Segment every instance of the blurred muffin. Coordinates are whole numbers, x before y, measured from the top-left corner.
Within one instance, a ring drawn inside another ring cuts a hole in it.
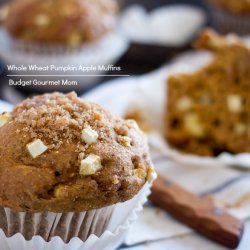
[[[4,24],[8,32],[15,38],[28,41],[43,43],[53,43],[66,44],[71,46],[75,46],[87,42],[95,41],[103,36],[113,29],[116,23],[116,16],[118,9],[117,2],[114,0],[94,0],[90,1],[86,0],[46,0],[42,1],[36,0],[17,0],[8,5],[8,11],[4,13],[5,19]]]
[[[223,37],[209,30],[202,33],[196,44],[198,48],[206,49],[214,53],[214,58],[212,62],[205,67],[192,74],[178,74],[170,76],[168,80],[168,88],[165,127],[165,132],[167,140],[174,148],[185,152],[199,155],[216,156],[224,152],[228,152],[234,154],[245,152],[250,152],[250,66],[250,49],[238,38],[233,36]]]
[[[114,208],[114,204],[132,199],[142,188],[147,181],[151,182],[155,178],[155,173],[151,165],[145,136],[140,130],[135,122],[131,120],[123,120],[113,116],[107,111],[95,104],[86,102],[80,99],[73,93],[65,95],[58,93],[53,93],[35,97],[24,101],[10,113],[0,115],[0,154],[1,160],[0,173],[0,205],[2,205],[0,226],[9,237],[20,231],[26,239],[31,239],[35,235],[41,235],[46,241],[55,236],[60,236],[67,243],[73,236],[85,240],[92,233],[100,236],[106,228]],[[41,215],[41,220],[38,226],[33,219],[39,211]],[[6,213],[11,214],[15,224],[9,225]],[[26,212],[25,220],[21,220],[18,212]],[[70,233],[65,237],[65,232]]]
[[[247,0],[214,0],[210,0],[210,3],[218,7],[226,10],[233,13],[238,14],[249,14],[250,12],[250,2]]]
[[[247,0],[208,0],[209,5],[211,9],[212,20],[214,25],[217,30],[223,33],[235,32],[241,35],[249,34],[250,32],[250,2]]]

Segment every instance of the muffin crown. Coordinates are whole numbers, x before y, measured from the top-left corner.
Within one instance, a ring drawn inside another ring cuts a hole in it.
[[[63,212],[74,211],[85,211],[100,208],[130,199],[134,196],[151,177],[153,172],[148,152],[146,137],[140,130],[135,122],[131,120],[124,120],[113,116],[98,105],[86,102],[79,98],[73,92],[66,95],[54,93],[35,97],[26,100],[14,108],[12,113],[0,115],[4,122],[0,123],[0,156],[2,160],[0,167],[0,204],[18,211],[30,211],[34,212],[43,211]]]
[[[39,42],[44,43],[55,43],[66,44],[70,46],[76,46],[86,42],[90,42],[98,39],[114,28],[116,21],[116,15],[118,8],[116,0],[52,0],[45,0],[41,1],[33,0],[16,0],[16,1],[8,5],[5,11],[5,26],[9,33],[14,37],[22,40]]]

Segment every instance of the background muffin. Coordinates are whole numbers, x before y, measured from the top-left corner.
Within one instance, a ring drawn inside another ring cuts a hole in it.
[[[79,223],[83,223],[83,235],[88,236],[89,229],[93,223],[98,226],[93,233],[97,230],[102,233],[111,215],[113,207],[107,212],[111,205],[131,199],[138,193],[147,181],[152,181],[155,176],[149,157],[146,139],[134,121],[121,119],[113,116],[108,112],[96,104],[88,103],[80,99],[73,93],[66,95],[54,93],[28,99],[16,107],[11,114],[1,114],[0,142],[0,156],[2,160],[0,168],[0,203],[2,207],[1,215],[4,215],[3,209],[10,209],[15,216],[16,220],[15,224],[20,223],[17,211],[28,212],[25,221],[25,225],[12,230],[13,234],[19,232],[20,228],[28,228],[23,233],[26,238],[31,237],[30,228],[34,228],[31,218],[38,212],[42,213],[41,225],[45,225],[42,236],[53,230],[52,236],[60,236],[65,234],[65,229],[69,232],[75,232],[75,227],[80,227]],[[55,218],[56,213],[65,213],[59,217],[63,221],[57,225],[61,228],[51,229],[47,222],[49,211]],[[1,228],[8,227],[3,216],[0,222]],[[99,211],[97,216],[93,216],[93,212],[103,208],[104,213]],[[69,216],[74,222],[69,225],[65,222]],[[73,217],[71,212],[82,212],[92,210],[87,213],[76,213]],[[86,224],[86,215],[90,222]],[[85,219],[77,219],[83,215]],[[78,236],[78,232],[70,237]],[[68,226],[74,227],[69,231]],[[71,239],[67,236],[66,241]]]
[[[93,41],[98,39],[114,28],[116,21],[116,16],[118,8],[117,4],[115,0],[95,0],[91,1],[85,0],[56,0],[52,1],[48,0],[41,1],[33,0],[20,0],[12,2],[8,7],[8,11],[4,23],[7,30],[13,37],[24,40],[46,43],[61,43],[73,46],[81,44],[81,43]]]
[[[247,34],[249,34],[250,30],[250,2],[247,0],[208,0],[209,5],[211,9],[211,13],[212,19],[214,25],[217,30],[223,33],[235,32],[242,35]]]
[[[242,14],[249,14],[250,12],[250,2],[247,0],[236,0],[238,1],[232,0],[210,0],[210,3],[216,6],[226,10],[233,13]]]
[[[165,134],[168,141],[172,146],[182,151],[198,155],[216,156],[224,152],[235,154],[246,152],[250,152],[250,116],[249,73],[250,49],[238,38],[233,36],[225,37],[219,35],[209,30],[204,30],[195,45],[199,48],[208,50],[214,53],[214,59],[207,65],[201,69],[191,74],[173,74],[168,78],[167,89],[168,87],[165,125]]]

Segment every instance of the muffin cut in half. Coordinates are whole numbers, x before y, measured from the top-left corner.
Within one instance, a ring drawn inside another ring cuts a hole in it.
[[[175,148],[185,152],[201,155],[215,156],[223,152],[229,152],[235,154],[243,152],[250,152],[250,50],[248,46],[236,36],[221,37],[212,31],[206,30],[201,35],[196,44],[196,48],[203,48],[209,50],[214,54],[214,58],[210,64],[200,70],[192,74],[178,74],[170,76],[167,82],[168,89],[167,98],[165,124],[165,132],[168,142]]]

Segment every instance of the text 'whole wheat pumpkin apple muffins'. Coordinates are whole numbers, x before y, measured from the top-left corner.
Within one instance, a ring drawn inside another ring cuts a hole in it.
[[[203,68],[196,72],[191,74],[179,74],[171,75],[166,83],[168,87],[165,124],[165,132],[168,142],[176,149],[189,153],[210,156],[216,156],[224,152],[228,152],[234,154],[245,152],[250,152],[250,48],[237,37],[233,36],[224,37],[217,34],[212,31],[208,30],[202,33],[196,43],[196,47],[211,51],[214,55],[213,61]]]
[[[73,92],[66,95],[59,93],[47,94],[27,99],[15,107],[11,113],[5,113],[0,116],[0,156],[1,160],[0,169],[0,200],[1,210],[0,227],[9,237],[20,231],[26,239],[31,239],[35,235],[41,235],[46,241],[55,236],[60,236],[66,243],[73,237],[78,237],[85,241],[91,232],[99,237],[104,231],[116,204],[122,202],[133,199],[148,182],[152,182],[156,176],[150,160],[146,137],[133,120],[124,120],[114,116],[98,105],[86,102],[79,98]],[[25,212],[25,218],[23,222],[19,217],[20,212]],[[8,215],[14,224],[10,225]],[[36,215],[41,219],[37,223]],[[69,224],[68,215],[72,216]],[[65,237],[65,231],[70,233]]]

